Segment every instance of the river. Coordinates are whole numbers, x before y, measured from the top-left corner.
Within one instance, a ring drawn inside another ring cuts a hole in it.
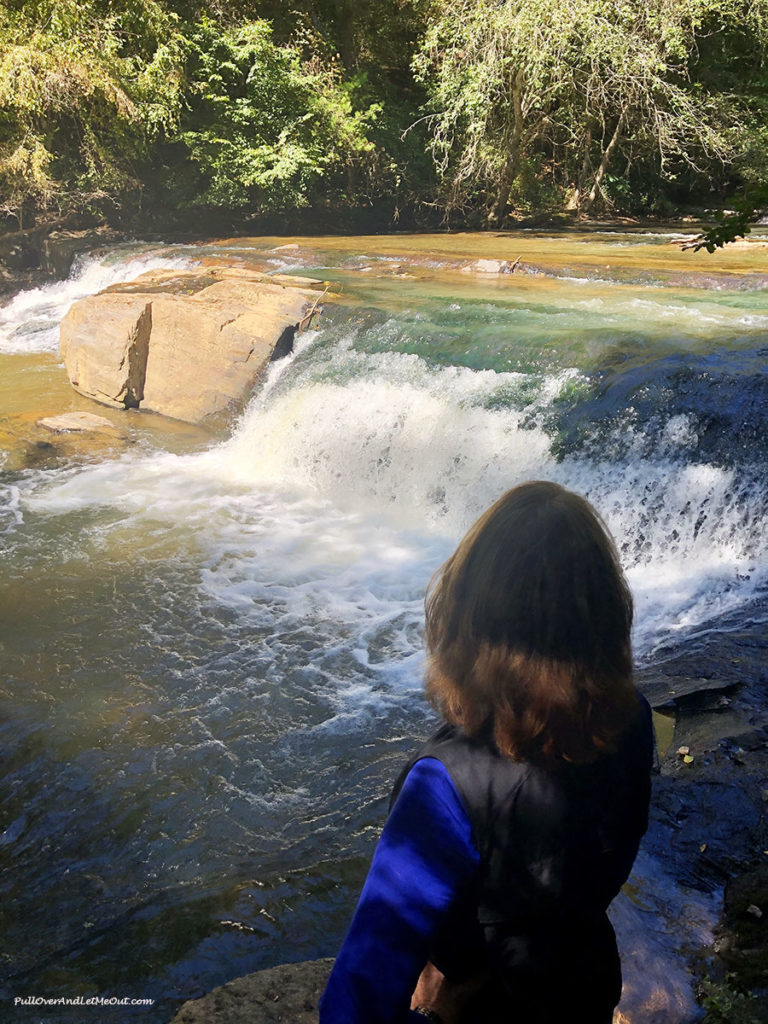
[[[768,250],[758,245],[715,254],[680,253],[668,233],[605,231],[587,233],[238,240],[210,246],[126,245],[79,262],[69,280],[20,294],[0,309],[0,542],[3,554],[0,611],[2,769],[0,835],[3,1019],[34,1022],[166,1022],[181,1001],[261,966],[333,954],[346,926],[398,768],[434,723],[420,693],[422,601],[426,582],[476,515],[511,485],[530,478],[553,479],[587,496],[600,510],[616,538],[637,601],[636,659],[647,666],[662,649],[766,614]],[[337,297],[289,358],[279,361],[229,433],[216,436],[149,415],[101,410],[72,394],[57,355],[58,323],[71,301],[151,267],[190,266],[213,255],[325,280]],[[680,890],[646,854],[616,916],[640,969],[671,978],[682,1019],[694,1012],[683,950],[710,941],[718,894]],[[28,441],[36,418],[70,408],[91,409],[127,425],[128,445],[58,452]],[[13,997],[81,995],[156,999],[152,1009],[13,1008]],[[514,274],[477,273],[477,259],[518,259]],[[684,939],[668,926],[683,905],[688,916]]]

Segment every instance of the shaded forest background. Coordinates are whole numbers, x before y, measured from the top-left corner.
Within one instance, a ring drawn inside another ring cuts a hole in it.
[[[177,2],[170,0],[4,0],[0,5],[0,230],[11,231],[48,221],[106,223],[121,228],[343,230],[449,225],[502,227],[535,216],[673,216],[720,206],[732,196],[764,193],[768,182],[768,0],[289,0]]]

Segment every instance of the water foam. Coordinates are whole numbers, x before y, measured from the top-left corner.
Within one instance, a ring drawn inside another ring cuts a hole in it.
[[[555,475],[559,482],[585,495],[600,511],[616,540],[637,605],[635,645],[639,654],[646,654],[671,634],[692,629],[746,605],[765,592],[768,582],[768,541],[761,526],[767,511],[766,494],[758,476],[745,470],[726,469],[701,462],[687,462],[678,457],[655,460],[630,459],[622,463],[594,463],[572,459],[565,460]]]
[[[67,514],[80,509],[108,508],[89,542],[117,549],[141,532],[141,544],[151,546],[194,534],[219,552],[203,573],[206,593],[244,613],[263,614],[265,596],[247,584],[269,573],[289,586],[293,615],[333,606],[341,623],[350,607],[360,636],[368,614],[355,605],[355,580],[370,579],[369,593],[393,588],[388,569],[382,577],[374,564],[391,567],[405,577],[406,603],[422,592],[430,573],[481,511],[510,487],[527,479],[550,478],[585,495],[602,512],[618,544],[638,600],[638,645],[646,650],[671,630],[685,630],[750,600],[766,586],[768,551],[760,526],[766,511],[765,488],[747,466],[723,469],[697,458],[698,418],[670,407],[658,417],[651,446],[644,425],[624,409],[597,450],[577,450],[561,461],[553,450],[552,425],[559,401],[579,388],[583,375],[570,367],[555,373],[500,372],[457,366],[432,366],[418,354],[366,350],[365,331],[388,337],[402,328],[396,317],[381,324],[343,325],[301,335],[295,353],[271,366],[262,387],[229,441],[194,456],[130,456],[63,477],[54,486],[26,494],[25,503],[43,513]],[[154,256],[109,268],[92,266],[75,287],[92,287],[100,274],[128,276]],[[399,562],[391,553],[399,548],[408,552]],[[367,653],[370,645],[361,639],[356,648]],[[399,657],[407,657],[408,643],[399,647]]]
[[[10,533],[23,523],[21,508],[21,493],[18,485],[2,485],[0,489],[0,534]],[[0,470],[3,464],[0,463]]]
[[[336,505],[405,526],[455,533],[490,502],[515,481],[537,475],[549,458],[550,439],[536,419],[536,411],[550,405],[577,374],[571,370],[540,378],[536,400],[516,407],[493,407],[495,398],[521,392],[528,375],[471,370],[463,367],[429,367],[419,356],[396,353],[363,353],[353,350],[348,337],[312,363],[301,367],[288,385],[254,401],[231,440],[220,448],[219,456],[231,479],[252,485],[297,487],[332,500]]]

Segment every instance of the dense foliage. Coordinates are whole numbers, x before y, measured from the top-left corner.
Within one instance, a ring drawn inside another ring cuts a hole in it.
[[[768,184],[768,0],[387,0],[264,0],[257,2],[142,0],[6,0],[0,3],[0,208],[8,228],[63,214],[88,213],[114,221],[188,221],[190,209],[238,219],[287,216],[304,208],[312,226],[373,210],[384,227],[406,211],[409,217],[500,224],[519,214],[562,211],[670,213],[684,205],[717,205],[731,194],[763,195]]]
[[[760,63],[766,51],[768,5],[746,0],[534,0],[500,3],[496,0],[446,0],[430,24],[415,65],[437,101],[437,110],[430,118],[433,149],[441,167],[447,203],[484,203],[492,220],[502,222],[510,207],[531,202],[560,204],[565,196],[570,207],[633,204],[649,206],[654,192],[678,182],[703,186],[708,176],[721,180],[744,152],[751,114],[746,96],[723,91],[723,50],[732,58],[749,43],[753,58]],[[704,56],[712,38],[718,37],[715,66]]]

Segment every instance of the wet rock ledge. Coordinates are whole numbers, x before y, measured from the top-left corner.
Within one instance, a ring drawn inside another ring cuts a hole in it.
[[[316,1024],[318,1017],[318,1003],[334,960],[328,958],[319,960],[277,966],[232,981],[214,990],[202,998],[185,1003],[170,1024]]]

